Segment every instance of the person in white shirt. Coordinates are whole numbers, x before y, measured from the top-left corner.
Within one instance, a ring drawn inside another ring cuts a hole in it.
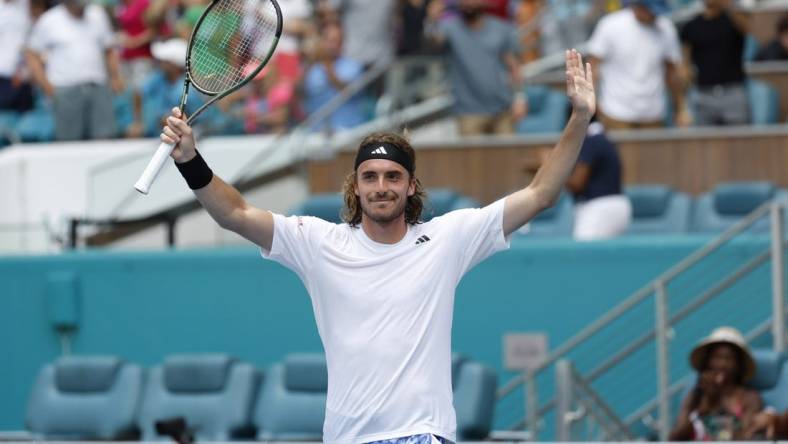
[[[688,126],[692,121],[684,96],[684,81],[680,73],[681,51],[677,32],[671,20],[661,15],[670,10],[665,0],[626,0],[628,7],[605,16],[598,23],[589,41],[588,50],[592,65],[599,71],[595,73],[599,83],[599,119],[608,130],[662,127],[666,116],[666,92],[669,88],[675,109],[674,118],[677,126]]]
[[[55,124],[55,137],[59,140],[102,139],[114,137],[116,133],[111,88],[118,94],[124,87],[120,73],[119,58],[114,46],[114,38],[109,19],[103,8],[86,0],[65,0],[60,4],[50,9],[41,16],[33,27],[27,49],[27,61],[35,82],[45,95],[52,99]]]
[[[160,140],[177,145],[172,156],[185,181],[218,224],[241,235],[260,246],[263,257],[277,261],[299,274],[310,295],[319,333],[325,349],[329,380],[323,438],[327,444],[351,444],[393,440],[398,444],[422,444],[456,440],[456,423],[451,384],[451,329],[455,288],[464,274],[485,258],[508,247],[508,237],[542,210],[554,204],[575,163],[596,103],[590,65],[584,65],[578,52],[567,51],[567,91],[574,111],[555,149],[527,187],[480,209],[462,209],[420,224],[423,192],[415,173],[415,152],[404,137],[390,133],[373,134],[361,141],[353,169],[344,186],[346,224],[334,224],[312,217],[278,215],[250,206],[236,190],[214,175],[196,150],[193,133],[176,107],[163,130]]]
[[[4,48],[0,52],[0,110],[7,110],[21,112],[29,110],[33,106],[32,89],[24,69],[23,56],[24,42],[29,32],[31,24],[30,7],[28,0],[0,0],[0,46]]]

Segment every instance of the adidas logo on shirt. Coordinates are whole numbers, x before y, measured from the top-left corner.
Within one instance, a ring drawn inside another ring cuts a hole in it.
[[[416,242],[415,245],[419,245],[425,243],[431,239],[427,236],[425,235],[420,237],[419,237]]]
[[[373,151],[372,150],[372,154],[378,154],[387,155],[387,152],[383,146],[380,146],[380,147]]]

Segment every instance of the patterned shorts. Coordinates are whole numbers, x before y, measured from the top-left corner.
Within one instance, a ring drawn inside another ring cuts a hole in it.
[[[438,436],[430,434],[418,434],[420,435],[415,435],[391,439],[375,441],[366,444],[432,444],[434,440],[441,444],[453,444],[453,442]]]

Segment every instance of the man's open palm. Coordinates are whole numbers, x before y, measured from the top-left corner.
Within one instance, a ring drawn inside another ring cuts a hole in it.
[[[590,117],[596,112],[596,102],[592,69],[590,63],[584,64],[580,53],[573,49],[566,52],[566,74],[567,94],[572,104],[574,112],[580,114]]]

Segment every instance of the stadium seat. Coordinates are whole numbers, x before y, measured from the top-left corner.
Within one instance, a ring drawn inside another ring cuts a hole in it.
[[[223,354],[198,354],[194,355],[177,355],[167,358],[163,365],[155,366],[149,373],[138,422],[144,441],[161,440],[155,430],[155,422],[182,416],[198,441],[224,441],[252,435],[251,418],[254,397],[258,390],[261,374],[250,365]]]
[[[757,80],[749,79],[746,86],[749,103],[751,123],[754,125],[765,125],[778,123],[779,119],[779,93],[775,88],[767,83]]]
[[[281,363],[274,364],[270,369],[260,391],[253,419],[254,424],[257,428],[257,440],[265,440],[321,441],[322,437],[322,430],[325,413],[327,386],[327,371],[325,358],[321,352],[310,354],[291,354]]]
[[[760,391],[765,406],[770,406],[781,412],[788,409],[788,366],[785,365],[785,354],[771,350],[753,350],[753,356],[756,362],[756,374],[749,383],[750,386]]]
[[[552,207],[541,212],[525,226],[518,231],[518,233],[530,236],[549,237],[572,237],[574,222],[574,206],[573,201],[568,193],[562,192],[557,203]]]
[[[452,362],[452,375],[454,404],[457,420],[457,441],[480,441],[486,439],[492,426],[496,399],[497,377],[495,371],[477,362],[471,361],[461,356],[454,355]]]
[[[560,132],[563,128],[568,116],[568,101],[564,93],[557,91],[545,86],[537,85],[529,85],[526,90],[528,105],[528,114],[516,124],[517,132],[522,134],[549,133]]]
[[[774,198],[776,191],[774,184],[766,182],[730,182],[717,185],[715,189],[700,196],[696,200],[693,210],[691,230],[697,233],[715,233],[723,231],[733,225],[761,205]],[[763,217],[754,223],[750,228],[750,232],[768,232],[769,226],[769,217]]]
[[[691,199],[684,193],[675,191],[671,187],[663,185],[638,185],[625,187],[625,193],[630,199],[632,206],[632,222],[627,230],[627,234],[654,234],[685,233],[689,232],[691,209]]]
[[[424,206],[424,210],[422,214],[422,220],[427,221],[436,217],[458,209],[469,208],[478,208],[480,205],[476,200],[462,195],[455,191],[447,188],[436,188],[426,190],[427,196]]]
[[[35,109],[22,114],[17,124],[16,132],[22,142],[46,142],[54,140],[55,127],[54,120],[50,111],[39,109]]]
[[[325,193],[313,195],[304,202],[290,211],[290,215],[314,216],[333,223],[342,223],[340,213],[344,204],[342,195],[338,193]]]
[[[101,440],[128,439],[135,436],[135,418],[142,390],[143,374],[141,367],[127,363],[116,357],[103,356],[62,357],[53,364],[46,364],[38,374],[28,406],[26,419],[28,428],[33,435],[46,440]]]
[[[0,113],[0,148],[13,142],[17,139],[16,130],[16,126],[20,116],[17,112],[4,111]]]

